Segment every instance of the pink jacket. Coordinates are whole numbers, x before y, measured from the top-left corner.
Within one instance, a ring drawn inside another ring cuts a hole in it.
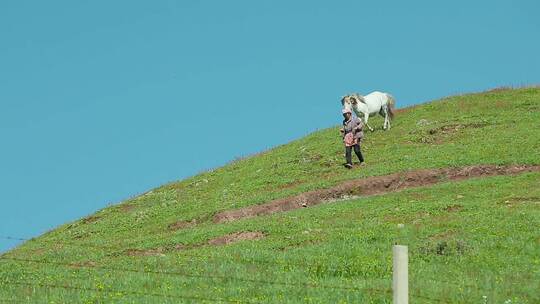
[[[354,145],[358,143],[363,139],[364,135],[363,130],[363,125],[364,127],[362,120],[357,117],[352,117],[349,121],[344,120],[343,123],[343,128],[344,132],[343,133],[344,143],[347,136],[347,140],[346,145]],[[350,138],[352,135],[352,139]]]

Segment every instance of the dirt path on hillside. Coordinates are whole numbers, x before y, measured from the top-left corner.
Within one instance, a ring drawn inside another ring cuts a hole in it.
[[[312,206],[326,202],[337,200],[349,197],[358,197],[389,193],[398,191],[409,188],[432,185],[440,182],[461,180],[478,177],[482,177],[502,175],[509,175],[527,172],[540,171],[540,165],[512,165],[506,166],[484,165],[476,165],[459,168],[429,169],[398,173],[382,176],[369,177],[356,180],[348,181],[330,188],[306,192],[295,196],[275,200],[267,203],[219,213],[214,216],[214,223],[230,222],[236,220],[281,212]]]

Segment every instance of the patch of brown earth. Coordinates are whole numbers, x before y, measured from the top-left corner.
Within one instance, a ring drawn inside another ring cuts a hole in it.
[[[517,205],[524,204],[540,204],[540,197],[512,197],[505,200],[500,204],[504,204],[508,207],[513,207]]]
[[[485,122],[472,122],[474,123],[458,124],[450,124],[430,129],[426,131],[422,130],[414,130],[409,133],[412,134],[417,134],[418,136],[415,141],[420,143],[433,144],[442,144],[446,140],[455,134],[465,129],[471,129],[482,128],[491,125]]]
[[[450,212],[455,212],[459,211],[463,209],[463,206],[461,205],[450,205],[452,206],[447,206],[445,209],[445,211]]]
[[[197,220],[195,218],[194,220],[188,221],[180,221],[173,223],[168,226],[169,230],[175,231],[178,230],[192,227],[196,225],[197,224]]]
[[[212,215],[208,214],[204,214],[206,215],[199,216],[190,220],[182,220],[171,223],[167,226],[169,230],[174,231],[190,228],[195,226],[199,224],[199,223],[206,222],[212,219]]]
[[[222,245],[226,245],[237,242],[245,240],[253,240],[260,239],[264,237],[264,234],[261,232],[238,232],[230,234],[224,236],[213,239],[209,241],[208,242],[209,245],[213,245],[217,246]]]
[[[80,232],[82,233],[77,233],[72,235],[72,238],[76,240],[80,240],[81,239],[86,238],[91,234],[87,232]]]
[[[128,212],[132,211],[135,207],[135,205],[131,204],[121,204],[119,207],[120,211],[128,213]]]
[[[429,130],[429,134],[444,133],[442,134],[453,133],[457,132],[461,129],[472,128],[482,128],[488,125],[488,123],[482,122],[474,122],[476,123],[460,124],[455,124],[445,125],[438,128]]]
[[[218,223],[235,221],[236,220],[292,210],[304,207],[308,207],[327,202],[341,199],[345,197],[368,196],[394,192],[409,188],[431,185],[445,181],[451,181],[462,180],[477,177],[481,177],[501,175],[510,175],[525,172],[540,171],[540,165],[513,165],[507,166],[485,165],[477,165],[458,168],[427,169],[366,178],[345,182],[331,188],[306,192],[295,196],[275,200],[261,205],[251,206],[235,210],[220,212],[214,216],[214,222]]]
[[[102,217],[99,216],[89,216],[87,217],[82,219],[82,223],[86,224],[93,223],[97,221]]]

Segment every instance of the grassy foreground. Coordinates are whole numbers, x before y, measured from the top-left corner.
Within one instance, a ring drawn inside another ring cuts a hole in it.
[[[474,179],[409,190],[403,192],[346,201],[230,223],[214,224],[211,217],[219,211],[234,209],[333,185],[348,179],[382,175],[421,168],[436,168],[477,164],[540,164],[540,88],[526,88],[457,96],[403,110],[397,117],[391,131],[368,133],[363,147],[368,166],[350,171],[342,169],[343,153],[337,127],[323,130],[296,141],[179,182],[166,185],[117,205],[106,208],[87,218],[62,226],[3,255],[0,259],[0,300],[34,303],[203,303],[207,302],[260,303],[391,303],[391,245],[397,242],[409,245],[411,303],[540,303],[540,173]],[[261,232],[265,237],[222,246],[208,245],[208,240],[241,231]],[[170,225],[186,221],[183,229],[169,229]],[[372,125],[382,125],[375,118]]]

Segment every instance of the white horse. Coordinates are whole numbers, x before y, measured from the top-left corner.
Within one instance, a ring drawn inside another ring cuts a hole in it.
[[[383,129],[390,129],[390,122],[394,115],[395,100],[392,95],[376,91],[364,96],[357,94],[353,94],[345,96],[341,99],[342,104],[344,108],[355,112],[358,117],[364,117],[364,122],[371,131],[375,130],[368,124],[368,118],[378,113],[384,117]]]

